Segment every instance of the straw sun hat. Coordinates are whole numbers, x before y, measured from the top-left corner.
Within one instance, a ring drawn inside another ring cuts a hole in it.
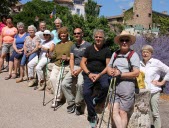
[[[53,33],[52,33],[48,30],[46,30],[39,35],[41,39],[45,40],[44,35],[45,34],[49,34],[51,36],[51,40],[53,40],[54,36]]]
[[[120,39],[123,37],[129,37],[129,38],[131,41],[130,45],[131,43],[131,45],[135,43],[136,39],[136,37],[132,35],[127,31],[122,31],[120,35],[118,35],[114,38],[114,42],[117,44],[121,43],[120,42]]]

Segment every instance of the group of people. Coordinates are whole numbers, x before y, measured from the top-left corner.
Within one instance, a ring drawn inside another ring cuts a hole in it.
[[[67,109],[68,113],[75,113],[79,115],[83,114],[82,105],[84,100],[86,104],[88,113],[87,118],[92,128],[96,127],[99,120],[94,107],[99,103],[104,102],[109,90],[110,83],[110,79],[116,78],[116,89],[114,93],[114,100],[111,100],[109,104],[113,104],[112,111],[112,118],[117,128],[126,128],[128,121],[128,112],[133,108],[135,91],[135,79],[139,74],[140,71],[144,72],[145,76],[145,88],[151,90],[151,99],[150,103],[154,121],[155,128],[161,128],[161,124],[158,106],[161,88],[169,79],[169,67],[156,59],[152,58],[153,49],[152,46],[148,45],[143,46],[142,51],[142,62],[136,52],[131,53],[130,46],[135,43],[136,37],[126,31],[122,31],[122,33],[114,38],[114,42],[119,45],[119,51],[112,53],[106,44],[106,35],[103,29],[94,29],[93,35],[94,43],[89,43],[83,39],[84,34],[82,28],[75,28],[73,32],[75,42],[71,41],[68,28],[62,25],[62,20],[58,18],[54,21],[56,29],[52,31],[46,29],[46,23],[43,21],[39,23],[39,32],[36,28],[34,25],[29,25],[27,33],[22,22],[17,23],[17,28],[14,27],[12,17],[1,17],[0,30],[0,73],[2,73],[3,62],[8,53],[10,53],[8,76],[5,77],[5,80],[18,78],[16,80],[17,83],[24,81],[25,71],[24,67],[26,64],[27,70],[28,87],[31,87],[37,85],[36,89],[40,91],[45,89],[45,77],[43,70],[50,62],[53,66],[49,79],[53,87],[54,93],[54,99],[51,106],[53,108],[58,107],[64,103],[65,98],[68,104]],[[94,88],[98,84],[100,90],[97,95],[93,95]],[[166,75],[162,81],[158,81],[160,76],[160,72],[164,72]],[[72,93],[72,86],[76,86],[76,93]],[[19,72],[19,79],[18,76],[18,70]],[[130,58],[128,59],[129,54]]]

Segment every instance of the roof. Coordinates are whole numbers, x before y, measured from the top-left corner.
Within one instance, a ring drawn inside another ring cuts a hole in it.
[[[109,17],[105,17],[108,19],[121,18],[125,17],[124,16],[124,14],[120,14],[122,15],[111,16]]]
[[[57,3],[71,3],[72,5],[73,1],[74,0],[53,0]]]

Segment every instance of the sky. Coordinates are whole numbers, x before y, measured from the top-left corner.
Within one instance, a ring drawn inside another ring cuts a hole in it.
[[[122,14],[122,10],[125,9],[127,10],[128,9],[133,6],[134,0],[93,0],[95,1],[100,5],[102,5],[100,12],[101,17],[102,15],[107,17],[108,16],[114,16]],[[169,15],[169,2],[166,1],[169,1],[169,0],[152,0],[153,4],[152,9],[153,7],[153,10],[158,12],[167,11]],[[26,3],[27,1],[31,1],[29,0],[21,0],[22,3]]]

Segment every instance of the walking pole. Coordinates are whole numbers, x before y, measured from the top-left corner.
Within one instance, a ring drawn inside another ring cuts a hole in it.
[[[64,68],[64,61],[62,60],[61,64],[62,62],[61,66],[60,71],[59,81],[57,89],[57,93],[55,93],[54,102],[56,105],[56,101],[59,90],[59,87],[61,83],[63,78]],[[56,106],[55,108],[54,106],[54,112],[55,110]]]
[[[100,121],[99,128],[101,128],[102,123],[105,111],[107,104],[107,103],[112,101],[112,97],[113,98],[113,107],[114,105],[114,99],[115,95],[114,97],[115,93],[115,88],[116,84],[115,86],[116,82],[116,78],[112,78],[110,83],[108,92],[104,106],[104,108],[102,112],[101,120]],[[108,123],[108,127],[106,128],[109,128],[110,118],[112,111],[111,112],[112,107],[112,106],[111,106],[109,114]],[[113,83],[113,87],[112,89],[112,85]]]
[[[112,92],[111,91],[109,101],[110,105],[110,108],[109,115],[107,128],[109,128],[111,116],[114,105],[115,99],[116,85],[116,77],[115,77],[111,79],[113,80],[112,88],[112,91],[111,89]]]
[[[108,103],[111,91],[111,87],[113,79],[112,81],[112,78],[109,86],[109,88],[108,92],[104,106],[104,108],[102,112],[101,118],[99,126],[99,128],[101,128],[101,123],[102,125],[103,118],[107,104]]]
[[[45,92],[47,84],[46,85],[46,81],[45,74],[47,78],[48,63],[48,56],[46,56],[47,60],[46,69],[45,67],[45,72],[43,73],[44,75],[44,80],[45,84],[44,91],[43,102],[43,106],[47,105],[45,103]],[[47,51],[47,54],[49,54],[49,48]]]

